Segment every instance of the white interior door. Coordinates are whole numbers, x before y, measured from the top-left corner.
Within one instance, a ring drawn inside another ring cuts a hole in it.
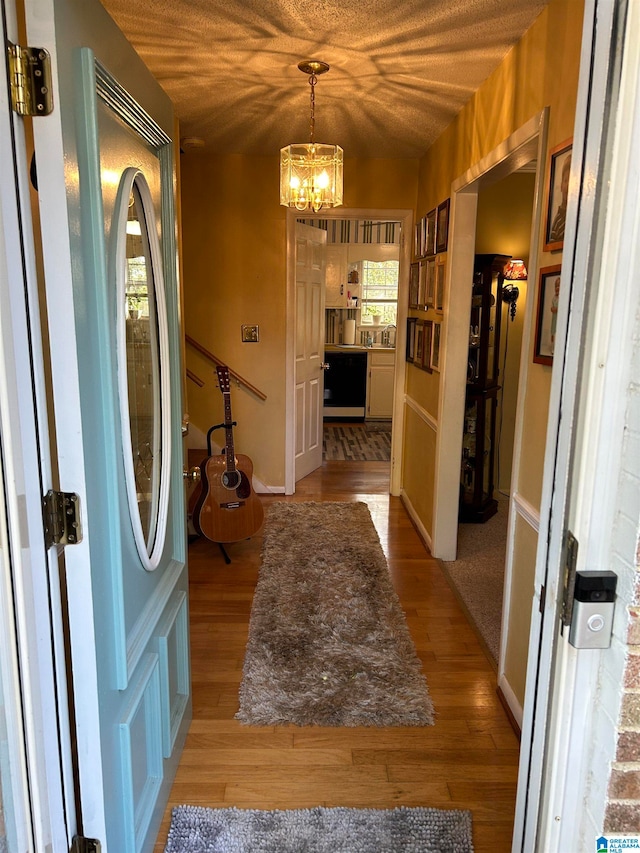
[[[295,270],[295,481],[300,480],[322,464],[323,440],[324,344],[325,264],[326,231],[296,222],[295,230],[296,257]]]
[[[65,548],[65,586],[82,834],[99,840],[105,853],[138,853],[152,850],[190,716],[185,513],[181,453],[181,359],[176,268],[173,117],[172,105],[97,0],[29,0],[26,8],[27,40],[52,54],[53,114],[33,120],[57,458],[61,490],[79,496],[81,541]]]

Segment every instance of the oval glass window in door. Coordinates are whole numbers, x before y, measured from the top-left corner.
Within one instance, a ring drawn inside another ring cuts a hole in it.
[[[170,458],[170,410],[168,331],[161,254],[152,196],[143,174],[134,167],[125,171],[120,182],[115,214],[116,238],[116,272],[118,355],[118,377],[125,479],[134,539],[144,568],[151,571],[158,566],[163,551],[168,509]]]

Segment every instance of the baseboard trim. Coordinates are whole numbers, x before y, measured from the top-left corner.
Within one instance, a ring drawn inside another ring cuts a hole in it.
[[[190,424],[187,444],[188,450],[201,450],[206,458],[207,437],[202,431]],[[264,483],[254,474],[252,477],[252,485],[253,491],[257,494],[285,494],[285,486],[271,486]],[[220,455],[222,452],[222,446],[215,441],[211,441],[211,455]]]
[[[405,491],[402,489],[400,493],[400,498],[417,532],[423,543],[428,550],[431,555],[432,553],[432,541],[430,536],[420,519]]]
[[[523,710],[506,678],[504,674],[500,674],[498,680],[498,685],[496,689],[497,694],[503,706],[516,735],[520,738],[521,734],[523,715]]]
[[[254,475],[252,479],[253,491],[257,494],[285,494],[285,486],[270,486],[263,483]]]

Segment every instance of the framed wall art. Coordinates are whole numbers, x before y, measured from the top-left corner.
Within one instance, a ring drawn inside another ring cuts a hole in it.
[[[428,372],[432,372],[431,363],[431,357],[433,333],[433,321],[429,320],[424,322],[424,336],[422,356],[422,368]]]
[[[436,292],[436,267],[435,258],[428,258],[426,261],[426,284],[425,305],[427,308],[435,306]]]
[[[419,263],[419,276],[418,297],[417,308],[424,309],[426,305],[427,272],[427,261],[422,259]]]
[[[533,362],[552,366],[555,346],[558,305],[561,277],[561,265],[540,268],[539,278],[538,299],[535,332],[535,337]]]
[[[437,211],[435,208],[426,215],[426,235],[425,256],[435,255],[436,225],[437,220],[436,217]]]
[[[414,364],[421,367],[423,362],[424,340],[424,325],[423,321],[417,320],[415,326],[415,339]]]
[[[420,267],[419,262],[415,262],[410,265],[410,276],[409,299],[409,308],[418,308],[418,304]]]
[[[446,266],[445,259],[440,256],[436,258],[435,275],[435,311],[442,313],[444,309],[444,287]]]
[[[416,342],[416,327],[417,319],[412,317],[407,318],[406,356],[406,362],[414,363]]]
[[[437,212],[436,234],[435,249],[435,253],[447,252],[448,242],[449,214],[450,202],[450,198],[438,205]]]
[[[440,372],[440,349],[442,322],[435,321],[433,325],[433,330],[430,365],[433,371]]]
[[[569,139],[549,151],[546,216],[543,251],[557,251],[562,249],[564,241],[564,235],[572,150],[572,139]]]
[[[414,258],[421,258],[422,246],[422,220],[415,224],[414,237]]]

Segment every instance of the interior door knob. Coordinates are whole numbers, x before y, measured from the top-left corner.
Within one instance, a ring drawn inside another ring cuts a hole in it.
[[[330,364],[327,362],[321,362],[320,365],[320,369],[323,370],[329,370],[330,368]]]
[[[197,466],[195,466],[190,469],[183,469],[183,476],[184,480],[189,480],[195,483],[199,482],[201,478],[201,469]]]
[[[190,419],[189,414],[185,413],[182,418],[182,438],[189,434]]]

